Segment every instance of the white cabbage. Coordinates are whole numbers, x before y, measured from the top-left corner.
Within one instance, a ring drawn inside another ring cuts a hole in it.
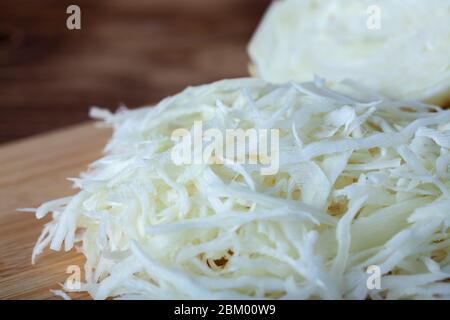
[[[272,3],[251,40],[248,50],[252,60],[251,73],[273,83],[282,83],[293,80],[301,82],[310,80],[315,73],[330,81],[337,82],[346,78],[350,78],[390,98],[426,100],[433,103],[444,104],[450,102],[450,0],[402,0],[279,0]]]
[[[106,148],[104,157],[91,164],[89,170],[73,181],[80,191],[77,195],[47,202],[36,210],[37,219],[53,212],[53,219],[45,226],[33,252],[33,260],[47,246],[54,250],[70,250],[76,245],[86,257],[84,282],[80,290],[89,292],[94,299],[117,298],[168,298],[237,299],[246,298],[349,299],[450,298],[450,156],[450,112],[426,104],[408,101],[393,101],[379,96],[377,101],[360,100],[347,93],[354,91],[354,96],[371,96],[359,87],[346,85],[346,95],[326,87],[320,78],[313,83],[272,85],[258,79],[247,78],[222,81],[189,89],[161,101],[157,106],[130,110],[122,109],[115,114],[92,108],[92,116],[101,118],[114,128],[114,133]],[[280,169],[275,175],[261,176],[258,164],[209,164],[175,165],[169,157],[175,143],[169,138],[175,128],[191,129],[195,120],[202,120],[205,127],[226,128],[274,128],[280,130]],[[377,265],[382,275],[380,289],[369,289],[367,267]],[[62,291],[54,292],[68,299]]]

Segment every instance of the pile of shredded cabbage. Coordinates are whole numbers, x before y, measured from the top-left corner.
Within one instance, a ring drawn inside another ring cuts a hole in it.
[[[279,0],[273,2],[260,24],[249,46],[249,51],[253,64],[252,72],[265,80],[276,83],[282,83],[292,80],[300,82],[309,81],[315,73],[333,81],[337,82],[349,77],[391,98],[425,100],[444,105],[450,102],[450,0],[408,0],[407,4],[402,0]]]
[[[79,248],[86,257],[84,281],[80,290],[88,292],[93,298],[152,299],[183,298],[222,299],[270,298],[299,299],[349,299],[450,298],[450,111],[413,101],[393,101],[368,91],[349,81],[341,84],[340,92],[330,89],[321,78],[309,83],[272,85],[259,79],[241,78],[188,88],[179,94],[162,100],[157,106],[131,110],[123,109],[114,114],[94,107],[91,114],[114,127],[114,133],[106,148],[105,156],[92,164],[87,172],[74,182],[79,194],[43,203],[35,212],[38,219],[52,212],[53,220],[46,224],[32,254],[34,260],[47,245],[54,250]],[[276,175],[261,176],[259,166],[233,163],[185,165],[176,166],[171,160],[170,153],[175,143],[169,138],[175,128],[192,128],[195,120],[202,120],[206,128],[276,128],[280,130],[280,169]],[[382,276],[380,289],[369,289],[367,267],[378,266]]]

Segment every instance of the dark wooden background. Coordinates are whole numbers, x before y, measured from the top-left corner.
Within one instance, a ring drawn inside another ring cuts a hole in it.
[[[174,94],[186,86],[209,82],[220,79],[247,75],[247,62],[246,45],[270,0],[37,0],[0,0],[0,144],[9,141],[86,120],[89,107],[93,105],[115,109],[122,103],[130,107],[153,103],[168,95]],[[71,3],[81,7],[81,30],[71,31],[66,28],[66,9]]]

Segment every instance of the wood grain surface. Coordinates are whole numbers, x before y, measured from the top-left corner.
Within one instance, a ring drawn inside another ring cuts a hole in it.
[[[75,193],[66,177],[76,177],[88,164],[99,157],[110,132],[106,129],[95,129],[91,122],[11,143],[15,139],[67,126],[87,119],[89,106],[95,105],[115,109],[122,103],[130,107],[151,104],[188,86],[221,79],[248,75],[246,45],[270,0],[75,0],[1,0],[0,5],[0,143],[11,142],[0,146],[0,299],[55,299],[49,289],[56,289],[67,279],[66,266],[73,264],[83,266],[83,257],[75,252],[54,252],[47,250],[38,260],[36,265],[31,266],[31,251],[44,224],[49,218],[37,222],[32,213],[23,213],[15,210],[22,207],[35,207],[45,201]],[[66,28],[66,7],[76,3],[81,9],[81,30],[71,31]],[[71,295],[75,298],[86,298],[86,295]]]
[[[270,0],[58,0],[0,0],[0,143],[86,120],[89,107],[95,105],[115,109],[122,103],[130,107],[153,103],[168,95],[176,93],[186,86],[209,82],[220,79],[247,75],[247,62],[246,45]],[[71,31],[66,28],[66,7],[72,3],[81,7],[81,30]]]
[[[42,254],[35,265],[31,265],[31,252],[43,226],[50,219],[36,220],[33,213],[17,212],[16,208],[31,207],[36,207],[44,201],[76,193],[71,187],[72,183],[65,178],[78,176],[80,172],[86,169],[86,165],[99,157],[105,143],[110,135],[110,129],[96,129],[92,123],[87,123],[5,145],[0,147],[0,299],[52,299],[56,297],[48,290],[53,289],[60,289],[58,283],[62,283],[71,275],[66,273],[67,265],[83,265],[83,256],[75,252],[54,252],[48,249]],[[87,295],[72,294],[72,298],[87,298]]]

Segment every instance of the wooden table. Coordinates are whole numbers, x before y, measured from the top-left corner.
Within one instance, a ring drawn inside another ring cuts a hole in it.
[[[188,85],[204,83],[223,78],[243,76],[247,75],[247,62],[246,45],[270,0],[58,0],[1,0],[0,5],[0,143],[80,122],[87,119],[87,112],[90,106],[95,105],[116,109],[121,102],[131,107],[155,102],[168,95],[176,93]],[[66,7],[76,3],[81,9],[81,30],[71,31],[66,28]]]
[[[110,134],[110,129],[99,129],[94,127],[92,123],[86,123],[9,144],[0,147],[0,299],[42,299],[55,298],[49,289],[60,289],[58,283],[63,283],[70,274],[65,273],[68,265],[79,265],[82,271],[83,259],[82,255],[75,252],[54,252],[47,249],[34,266],[31,265],[31,252],[43,225],[49,218],[40,221],[35,219],[33,213],[17,212],[16,208],[35,207],[48,200],[75,193],[66,177],[76,177],[91,162],[101,156],[101,151]],[[79,294],[71,296],[78,298],[88,296]]]

